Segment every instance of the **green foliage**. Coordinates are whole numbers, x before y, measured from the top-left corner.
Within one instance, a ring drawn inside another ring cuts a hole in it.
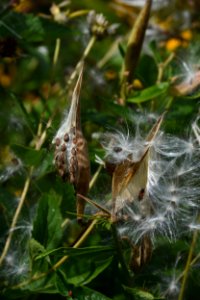
[[[134,132],[133,119],[139,116],[146,119],[148,124],[148,116],[160,114],[167,110],[163,130],[183,137],[189,126],[199,112],[200,84],[198,76],[200,62],[195,53],[199,53],[199,34],[197,30],[200,20],[197,14],[198,1],[193,1],[197,11],[188,4],[178,3],[172,11],[170,7],[152,11],[151,28],[153,32],[152,36],[146,35],[141,52],[142,39],[140,35],[139,44],[133,39],[134,53],[129,53],[126,71],[133,66],[128,83],[122,71],[127,53],[128,33],[134,29],[132,15],[138,15],[138,8],[128,8],[113,1],[91,1],[85,0],[62,3],[56,1],[57,14],[52,13],[53,1],[5,1],[0,16],[0,132],[1,136],[0,151],[0,251],[2,255],[7,240],[11,237],[9,247],[1,265],[0,277],[1,299],[33,299],[119,300],[132,299],[136,300],[173,299],[178,295],[167,294],[171,283],[176,279],[175,288],[179,290],[192,238],[190,233],[185,233],[183,238],[171,243],[163,237],[157,240],[150,262],[137,273],[129,269],[130,245],[120,241],[112,233],[110,220],[91,205],[87,203],[83,225],[77,224],[75,210],[76,204],[75,189],[66,179],[62,180],[57,174],[53,164],[54,158],[54,146],[52,142],[64,114],[69,107],[75,80],[70,78],[80,59],[85,58],[83,81],[81,93],[81,112],[82,128],[88,143],[92,179],[99,167],[96,155],[104,160],[104,152],[100,144],[101,134],[108,129],[130,128]],[[92,9],[104,14],[110,23],[119,23],[115,33],[98,39],[87,53],[87,46],[91,38],[87,17],[88,13]],[[111,172],[102,167],[96,181],[87,196],[110,210],[111,188]],[[200,272],[191,264],[185,295],[185,300],[198,299],[200,287]],[[179,23],[186,10],[190,16],[191,27],[187,28],[192,37],[188,39],[184,37],[185,27]],[[199,263],[199,249],[200,243],[197,238],[192,257]],[[166,21],[166,14],[172,22],[164,31],[162,21]],[[171,36],[179,43],[179,47],[170,48]],[[186,82],[186,89],[178,90],[179,84]],[[190,80],[196,79],[193,90]],[[136,52],[136,61],[130,60]],[[119,83],[123,75],[123,86]]]

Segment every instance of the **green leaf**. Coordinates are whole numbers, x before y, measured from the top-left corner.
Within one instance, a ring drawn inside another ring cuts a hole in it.
[[[135,96],[127,99],[128,102],[135,103],[141,103],[149,101],[153,99],[162,95],[162,94],[166,93],[169,87],[169,83],[167,82],[162,82],[164,83],[157,84],[148,88],[145,89],[140,92],[137,92]]]
[[[49,153],[45,153],[45,157],[42,160],[42,161],[37,168],[36,173],[35,171],[37,178],[38,181],[40,179],[48,173],[52,172],[54,169],[52,161],[53,163],[53,153],[51,152]]]
[[[26,166],[36,166],[40,164],[42,164],[41,163],[47,154],[45,153],[47,153],[45,149],[37,150],[27,147],[26,147],[22,145],[14,144],[12,145],[11,146],[12,150],[13,150],[17,157],[19,157]]]
[[[78,299],[79,300],[110,300],[112,299],[108,297],[97,291],[91,289],[87,287],[79,287],[81,288],[77,288],[73,289],[72,294],[73,297]]]
[[[35,259],[39,254],[44,252],[45,250],[44,246],[39,243],[39,242],[32,238],[29,242],[29,250],[31,261],[31,268],[32,274],[38,273],[37,274],[47,271],[49,267],[49,263],[48,258],[42,259],[44,260],[36,261]]]
[[[120,44],[119,42],[118,47],[120,54],[122,57],[123,59],[125,56],[125,51],[121,43]]]
[[[131,288],[124,286],[123,286],[126,292],[129,294],[134,296],[134,300],[151,300],[155,299],[153,295],[148,292],[135,288]]]
[[[58,270],[55,275],[55,285],[61,295],[65,296],[69,296],[70,285],[67,282],[67,281],[65,277],[65,273],[60,270]]]
[[[76,286],[85,285],[89,283],[94,279],[107,268],[111,263],[113,259],[113,251],[106,249],[103,252],[103,247],[98,247],[97,251],[87,251],[90,250],[86,248],[87,252],[83,253],[84,249],[80,249],[80,254],[82,251],[82,254],[78,256],[79,255],[69,255],[68,259],[65,262],[61,267],[62,273],[63,271],[65,275],[65,279],[68,284],[72,284]],[[75,250],[77,253],[79,249],[72,249]]]
[[[73,264],[72,260],[71,263],[68,267],[69,273],[67,270],[67,279],[68,283],[76,285],[76,286],[81,285],[85,285],[89,283],[107,268],[111,263],[113,259],[113,257],[112,256],[107,258],[101,259],[100,257],[96,256],[95,258],[94,254],[92,257],[85,258],[83,263],[83,259],[82,258],[82,262],[79,262],[79,266],[77,269],[77,264],[75,267],[75,259]],[[82,265],[81,272],[80,270],[81,264]]]
[[[53,255],[61,256],[66,255],[72,256],[89,255],[101,253],[105,252],[110,253],[112,253],[114,249],[113,247],[109,246],[91,246],[93,247],[78,248],[66,247],[62,247],[57,249],[49,250],[51,251],[46,251],[41,254],[37,256],[37,259],[40,259],[46,256]]]
[[[61,223],[62,225],[62,218],[60,210],[60,204],[61,196],[57,195],[53,190],[50,190],[48,194],[43,194],[41,198],[40,199],[37,211],[37,214],[34,222],[33,233],[33,237],[39,242],[47,249],[53,249],[57,247],[58,246],[62,236]]]
[[[1,21],[0,26],[0,34],[4,36],[12,36],[24,42],[24,40],[28,42],[38,42],[43,40],[44,36],[44,32],[42,24],[40,18],[31,14],[22,14],[11,11],[10,10],[9,14],[6,14]]]

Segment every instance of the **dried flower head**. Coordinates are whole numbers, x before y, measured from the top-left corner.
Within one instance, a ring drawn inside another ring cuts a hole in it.
[[[98,14],[94,11],[90,11],[90,12],[88,15],[87,21],[89,26],[90,32],[91,34],[95,36],[99,39],[101,39],[108,35],[113,34],[114,34],[116,30],[119,25],[118,24],[114,24],[110,25],[108,21],[104,16],[103,14]]]

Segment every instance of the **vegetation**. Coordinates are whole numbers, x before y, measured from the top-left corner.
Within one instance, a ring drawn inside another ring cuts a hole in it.
[[[199,178],[200,168],[200,140],[199,113],[200,83],[199,34],[200,22],[198,1],[156,1],[104,0],[89,1],[85,0],[60,2],[23,0],[4,1],[0,13],[0,106],[1,143],[0,154],[0,192],[1,248],[0,255],[1,299],[43,299],[114,300],[133,299],[139,300],[162,299],[199,299],[200,283],[200,274],[198,266],[200,258],[199,224],[200,190]]]

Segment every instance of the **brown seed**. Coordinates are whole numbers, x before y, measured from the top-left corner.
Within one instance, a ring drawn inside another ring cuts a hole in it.
[[[74,157],[76,154],[76,148],[74,146],[71,151],[71,153]]]
[[[63,153],[65,152],[61,153],[59,157],[59,161],[63,164],[65,163],[65,153]]]
[[[75,136],[72,141],[73,141],[74,144],[78,143],[77,142],[77,138]]]
[[[139,193],[138,198],[139,202],[140,201],[144,198],[145,190],[146,189],[142,188]]]
[[[64,151],[62,152],[66,151],[66,145],[64,144],[62,144],[61,149],[61,151]]]
[[[75,162],[75,157],[73,155],[70,159],[70,165],[73,165]]]
[[[59,146],[61,142],[62,141],[58,138],[57,137],[55,142],[56,146]]]
[[[67,132],[64,136],[64,141],[67,142],[69,141],[69,136]]]
[[[114,152],[118,153],[122,151],[122,148],[121,147],[117,147],[117,146],[113,148]]]

